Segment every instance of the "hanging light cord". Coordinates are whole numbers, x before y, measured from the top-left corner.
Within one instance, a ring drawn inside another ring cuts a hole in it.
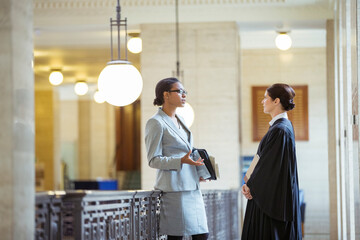
[[[120,0],[117,0],[116,15],[117,30],[118,46],[118,58],[119,60],[121,55],[120,48],[121,43],[120,36],[120,25],[121,13]]]
[[[175,7],[176,15],[176,61],[176,74],[179,79],[180,76],[180,69],[179,52],[179,24],[178,7],[178,0],[176,0],[176,9]]]

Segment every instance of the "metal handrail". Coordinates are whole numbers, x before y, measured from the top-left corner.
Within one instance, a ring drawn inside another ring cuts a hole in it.
[[[35,235],[35,239],[77,239],[75,240],[90,239],[137,239],[141,240],[158,239],[166,239],[166,236],[160,236],[158,231],[161,195],[161,191],[147,191],[143,190],[133,191],[88,191],[76,190],[78,191],[56,192],[42,192],[36,194]],[[202,190],[208,221],[209,231],[209,239],[239,239],[239,231],[238,190]]]

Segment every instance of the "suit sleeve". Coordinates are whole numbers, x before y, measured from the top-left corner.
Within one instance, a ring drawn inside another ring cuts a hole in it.
[[[264,146],[258,153],[260,157],[259,161],[247,183],[254,200],[259,208],[272,218],[282,221],[292,221],[293,217],[292,204],[293,204],[291,179],[290,175],[290,163],[293,159],[291,139],[288,133],[281,129],[275,129],[268,137]]]
[[[181,162],[181,158],[177,158],[169,156],[163,156],[162,145],[163,133],[164,131],[162,125],[158,121],[154,119],[150,119],[147,123],[145,129],[145,142],[147,153],[148,163],[150,167],[163,170],[169,170],[180,171],[182,166]]]

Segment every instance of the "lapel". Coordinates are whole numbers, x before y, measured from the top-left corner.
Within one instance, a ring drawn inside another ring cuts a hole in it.
[[[189,139],[186,139],[188,143],[190,143],[189,147],[191,148],[192,144],[192,134],[190,130],[185,123],[181,117],[179,117],[176,113],[176,116],[180,123],[186,132],[187,131],[189,134]],[[178,130],[179,132],[179,129]]]
[[[176,115],[177,118],[180,122],[184,128],[185,130],[189,132],[190,139],[190,142],[185,138],[184,138],[183,134],[181,134],[179,129],[176,127],[174,123],[168,115],[160,108],[159,107],[158,113],[161,117],[167,126],[173,130],[177,135],[180,138],[184,141],[189,148],[190,150],[191,148],[191,147],[190,143],[192,140],[192,136],[191,132],[187,127],[183,121]]]

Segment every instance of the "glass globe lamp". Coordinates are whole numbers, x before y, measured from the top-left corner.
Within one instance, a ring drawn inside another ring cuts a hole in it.
[[[285,51],[286,50],[290,49],[292,42],[291,37],[286,33],[288,32],[280,32],[276,38],[275,41],[276,46],[281,50]]]
[[[143,87],[143,83],[141,75],[137,69],[127,61],[122,60],[110,61],[107,66],[103,69],[99,76],[98,81],[98,88],[100,92],[104,95],[106,102],[115,106],[125,106],[130,104],[134,102],[140,95]]]
[[[133,37],[128,41],[127,46],[128,50],[133,53],[136,54],[140,53],[142,50],[142,39],[139,37]]]
[[[77,95],[81,96],[85,95],[88,91],[88,84],[84,81],[80,81],[76,82],[76,83],[74,87],[74,90]]]
[[[100,104],[105,102],[105,97],[101,92],[97,90],[94,94],[94,100],[95,102]]]
[[[55,70],[51,72],[49,76],[49,81],[52,85],[56,86],[60,85],[63,81],[63,75],[60,70]]]
[[[192,125],[194,121],[195,115],[194,111],[192,107],[189,103],[186,102],[184,107],[179,107],[176,109],[176,113],[181,116],[184,120],[186,125],[190,128]]]

